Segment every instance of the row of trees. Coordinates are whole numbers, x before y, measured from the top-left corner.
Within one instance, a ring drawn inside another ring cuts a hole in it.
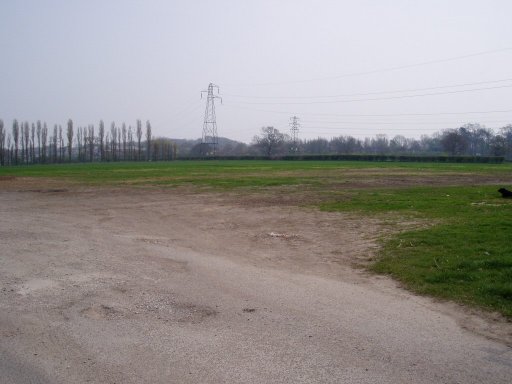
[[[200,140],[173,140],[166,138],[153,138],[150,121],[146,122],[144,130],[141,120],[137,120],[134,128],[125,124],[118,126],[113,122],[107,130],[102,120],[97,127],[91,125],[74,129],[73,121],[69,120],[65,128],[55,125],[50,133],[46,124],[39,121],[31,124],[14,120],[9,133],[3,123],[0,119],[0,165],[9,165],[43,163],[109,161],[144,161],[171,160],[176,158],[179,150],[180,156],[200,156],[205,153]],[[420,139],[409,138],[399,135],[390,138],[386,135],[380,134],[370,138],[358,139],[351,136],[337,136],[329,139],[321,138],[293,142],[289,136],[273,127],[264,127],[251,143],[247,144],[219,137],[218,156],[239,156],[248,155],[279,156],[293,154],[361,154],[432,155],[489,156],[503,156],[508,160],[512,160],[512,124],[495,131],[478,124],[467,124],[458,128],[445,130],[431,135],[423,135]]]
[[[251,148],[247,148],[247,154],[254,154],[254,148],[259,155],[273,156],[290,154],[296,152],[303,154],[412,154],[421,155],[444,154],[466,156],[502,156],[512,161],[512,125],[504,126],[496,132],[479,124],[467,124],[459,128],[443,130],[430,136],[422,134],[421,139],[407,138],[399,134],[390,139],[387,135],[379,134],[371,138],[359,139],[349,136],[338,136],[330,139],[320,138],[293,143],[289,136],[272,127],[266,127],[262,128],[260,135],[254,137]]]
[[[119,128],[113,121],[109,130],[105,128],[104,122],[100,121],[96,132],[95,125],[74,128],[73,120],[69,119],[64,130],[61,125],[54,125],[53,132],[49,131],[47,124],[39,121],[33,123],[13,121],[11,132],[8,132],[2,120],[0,120],[0,165],[9,165],[47,163],[101,161],[127,161],[170,160],[175,159],[177,150],[176,145],[170,139],[162,138],[153,138],[151,124],[147,121],[145,127],[145,140],[143,141],[144,130],[141,119],[136,121],[135,130],[123,123]]]

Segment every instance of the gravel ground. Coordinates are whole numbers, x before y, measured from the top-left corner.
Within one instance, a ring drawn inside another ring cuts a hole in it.
[[[512,383],[511,324],[489,316],[408,293],[386,278],[368,274],[352,265],[371,258],[377,246],[376,239],[385,228],[379,222],[343,214],[325,213],[291,206],[283,207],[244,204],[244,199],[216,194],[189,194],[176,191],[87,189],[74,187],[17,191],[0,189],[0,375],[2,383],[414,383]]]

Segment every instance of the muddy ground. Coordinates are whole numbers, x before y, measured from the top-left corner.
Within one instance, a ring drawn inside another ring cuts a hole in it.
[[[28,182],[16,187],[6,181],[0,191],[0,375],[2,383],[504,383],[512,382],[512,325],[495,316],[413,295],[385,277],[372,275],[355,266],[373,258],[381,233],[399,230],[378,221],[346,214],[320,212],[312,208],[272,204],[267,201],[236,194],[196,193],[180,190],[86,188]]]

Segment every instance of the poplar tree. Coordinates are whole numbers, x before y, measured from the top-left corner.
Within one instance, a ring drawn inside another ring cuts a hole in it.
[[[147,150],[147,159],[148,161],[151,160],[151,142],[152,136],[151,125],[149,121],[147,121],[146,124],[146,132]]]
[[[19,139],[19,124],[16,118],[13,122],[12,132],[12,136],[14,143],[14,164],[17,165],[18,163],[18,159]]]
[[[90,125],[89,128],[88,137],[89,135],[89,155],[91,163],[93,161],[94,153],[94,125]]]
[[[53,151],[52,158],[53,163],[56,163],[57,161],[58,155],[57,151],[58,133],[58,126],[55,124],[54,126],[52,140]]]
[[[25,156],[25,161],[27,165],[29,162],[29,141],[30,131],[30,127],[28,122],[25,122],[24,125],[24,130],[22,140],[24,140]]]
[[[67,134],[68,146],[67,144],[68,150],[68,161],[71,162],[72,151],[73,133],[73,122],[70,118],[67,123]]]
[[[43,162],[46,162],[47,160],[47,144],[48,134],[48,130],[46,122],[44,122],[41,132],[41,140],[42,158]]]
[[[129,126],[128,131],[128,146],[129,158],[130,160],[134,160],[134,156],[133,154],[134,148],[133,133],[132,128],[133,127]]]
[[[78,161],[82,161],[82,129],[83,128],[79,127],[77,129],[76,140],[77,138]]]
[[[112,122],[111,125],[111,130],[110,134],[111,138],[111,148],[112,160],[115,161],[116,161],[116,154],[117,148],[116,144],[117,136],[117,127],[115,126],[115,122]]]
[[[142,124],[141,120],[137,120],[136,131],[137,138],[138,144],[138,153],[137,160],[140,161],[141,159],[141,147],[142,129]]]
[[[122,148],[123,156],[123,161],[126,161],[127,159],[127,134],[126,125],[124,122],[122,125],[122,136],[123,150]]]
[[[0,165],[3,166],[5,165],[5,133],[3,120],[0,119]]]
[[[21,148],[21,163],[22,165],[25,161],[25,143],[24,136],[25,128],[24,123],[21,123],[20,126],[20,130]]]
[[[31,151],[30,149],[31,161],[33,163],[35,163],[35,125],[33,122],[31,125],[31,146],[30,144]]]
[[[59,152],[58,150],[59,158],[59,162],[62,162],[64,157],[64,142],[62,134],[62,127],[60,124],[58,128],[59,134],[58,140],[59,142]]]
[[[38,119],[36,126],[36,131],[38,143],[38,162],[41,162],[41,132],[42,126],[41,128],[41,123]]]
[[[103,120],[100,120],[99,127],[99,134],[100,154],[100,160],[103,161],[105,160],[104,145],[104,133],[105,135],[104,128],[104,124]]]

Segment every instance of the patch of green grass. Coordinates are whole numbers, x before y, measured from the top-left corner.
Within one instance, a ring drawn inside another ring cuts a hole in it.
[[[55,165],[24,166],[0,168],[0,175],[23,177],[39,177],[64,179],[71,182],[84,183],[92,185],[131,185],[148,186],[155,185],[162,186],[195,185],[222,188],[251,187],[262,187],[288,185],[296,185],[311,182],[307,176],[303,177],[293,174],[280,175],[281,171],[286,172],[293,171],[294,167],[276,167],[268,162],[205,161],[176,161],[171,162],[141,163],[143,162],[125,163],[61,164]]]
[[[371,268],[375,271],[392,275],[416,292],[496,310],[508,317],[512,316],[512,200],[503,199],[497,192],[498,186],[464,187],[428,187],[371,191],[350,191],[333,203],[322,204],[322,209],[332,211],[356,211],[372,214],[398,213],[402,216],[417,218],[432,219],[433,224],[424,228],[405,231],[386,241],[379,259]]]
[[[259,187],[312,184],[329,186],[347,180],[357,180],[362,178],[383,179],[390,174],[420,177],[425,174],[448,175],[452,174],[485,175],[494,174],[499,175],[512,172],[512,164],[465,164],[373,162],[348,161],[194,161],[147,162],[95,163],[85,163],[5,167],[0,167],[0,176],[59,178],[74,182],[98,185],[166,185],[171,186],[188,184],[224,188],[251,187]]]

